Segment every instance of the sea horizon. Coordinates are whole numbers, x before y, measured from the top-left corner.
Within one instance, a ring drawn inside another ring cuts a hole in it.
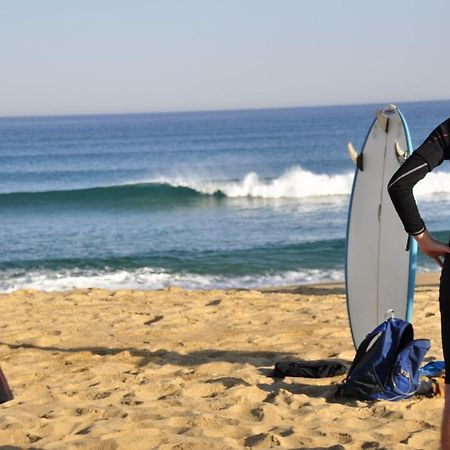
[[[113,116],[153,115],[192,114],[233,112],[283,110],[333,108],[380,106],[386,106],[390,104],[401,105],[407,105],[427,103],[441,103],[450,102],[450,99],[433,99],[419,100],[375,101],[356,103],[325,103],[321,104],[282,106],[257,106],[203,109],[158,110],[152,111],[116,111],[108,112],[104,111],[94,112],[76,112],[72,113],[68,112],[54,113],[28,114],[0,115],[0,120],[17,119],[50,118],[92,117]]]

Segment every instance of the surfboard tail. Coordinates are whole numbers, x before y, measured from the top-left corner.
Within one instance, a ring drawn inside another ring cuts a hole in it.
[[[393,116],[396,113],[397,109],[396,105],[392,104],[390,104],[383,110],[377,111],[376,114],[376,119],[381,128],[387,133],[389,132],[389,117]]]
[[[382,112],[383,111],[377,111],[376,116],[376,118],[378,122],[381,127],[386,133],[388,132],[389,118],[384,116]]]

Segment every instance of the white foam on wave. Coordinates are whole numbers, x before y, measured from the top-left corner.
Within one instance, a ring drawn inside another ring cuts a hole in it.
[[[424,197],[429,196],[433,194],[443,194],[450,193],[450,173],[441,171],[428,173],[425,178],[418,183],[414,188],[414,193],[420,196]]]
[[[63,291],[82,288],[129,289],[154,290],[174,286],[190,289],[203,290],[221,288],[254,288],[303,284],[331,281],[342,281],[344,275],[342,270],[325,271],[316,269],[234,277],[214,275],[184,274],[180,273],[176,274],[153,268],[142,268],[131,270],[118,270],[113,272],[81,270],[37,270],[15,275],[12,271],[4,271],[0,273],[0,292],[6,293],[24,289],[35,289],[45,291]]]
[[[260,178],[257,173],[251,172],[245,175],[240,181],[213,181],[191,177],[159,178],[156,182],[169,184],[175,187],[187,187],[202,193],[211,195],[215,193],[220,192],[230,198],[239,197],[280,198],[303,198],[317,196],[327,196],[348,195],[351,190],[353,173],[335,174],[318,174],[304,169],[300,166],[296,166],[289,169],[278,177],[270,180]]]
[[[238,197],[277,198],[301,198],[327,196],[335,196],[350,195],[352,187],[354,173],[330,174],[315,173],[304,169],[300,166],[296,166],[287,170],[280,176],[270,180],[260,178],[257,173],[251,172],[245,175],[240,181],[217,181],[204,179],[193,176],[179,176],[172,178],[158,178],[156,182],[169,184],[174,187],[183,187],[190,188],[198,192],[211,195],[220,192],[229,197],[233,198]],[[438,193],[443,194],[450,194],[450,173],[437,171],[429,174],[413,189],[416,195],[423,197]]]
[[[299,166],[295,166],[288,169],[279,176],[272,179],[261,178],[256,172],[249,172],[241,180],[217,180],[209,179],[206,173],[198,174],[180,175],[169,177],[159,177],[150,179],[143,179],[125,182],[117,185],[95,185],[86,187],[75,187],[80,190],[100,188],[105,189],[109,188],[126,187],[149,183],[167,184],[173,187],[180,187],[189,188],[203,194],[212,195],[219,192],[230,198],[246,197],[265,198],[270,199],[345,196],[350,195],[354,176],[354,172],[329,174],[312,172]],[[438,171],[428,174],[414,189],[415,194],[421,197],[425,197],[434,194],[450,194],[450,172]],[[21,192],[0,192],[0,194],[17,193]],[[35,191],[39,192],[50,192],[48,191]]]
[[[70,269],[52,270],[32,270],[19,273],[12,269],[0,271],[0,293],[7,293],[25,289],[34,289],[51,292],[87,288],[101,288],[113,290],[126,289],[153,290],[176,286],[188,289],[203,290],[213,289],[278,287],[292,285],[304,285],[325,282],[343,282],[345,278],[344,269],[305,269],[301,270],[230,277],[221,275],[182,273],[171,273],[161,269],[147,267],[136,269],[110,271],[104,270]],[[436,271],[435,267],[426,261],[417,267],[419,272]]]

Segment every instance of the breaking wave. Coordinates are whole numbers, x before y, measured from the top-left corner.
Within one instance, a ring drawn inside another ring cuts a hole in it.
[[[93,187],[70,190],[57,190],[41,192],[17,192],[0,194],[0,206],[14,206],[31,205],[35,206],[66,203],[85,205],[116,205],[125,204],[129,206],[141,205],[145,206],[195,203],[204,200],[228,198],[298,199],[320,197],[345,196],[350,194],[354,173],[330,174],[315,173],[297,166],[291,168],[278,177],[270,179],[262,178],[252,171],[239,180],[207,180],[195,177],[183,177],[161,178],[139,183],[100,187]],[[443,194],[450,193],[450,173],[444,172],[429,173],[426,178],[415,187],[415,193],[420,196],[427,196],[438,193]]]

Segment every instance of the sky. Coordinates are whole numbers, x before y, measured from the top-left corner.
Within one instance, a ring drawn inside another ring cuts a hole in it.
[[[0,0],[0,116],[186,111],[396,102],[450,99],[450,59],[448,55],[450,20],[450,2],[446,0],[261,0],[38,0]]]

